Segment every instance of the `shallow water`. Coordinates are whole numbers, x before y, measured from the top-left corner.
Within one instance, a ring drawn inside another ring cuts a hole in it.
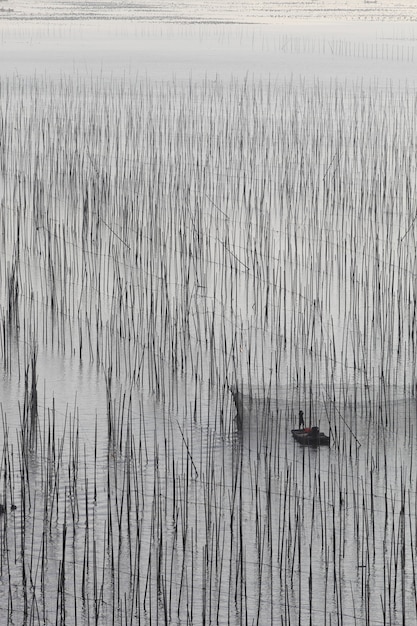
[[[416,30],[415,24],[377,21],[359,22],[311,23],[307,21],[263,25],[219,24],[175,24],[162,22],[152,23],[132,21],[41,21],[31,22],[11,20],[0,23],[0,49],[3,61],[2,76],[21,75],[56,76],[65,75],[115,77],[125,76],[132,80],[147,78],[151,80],[192,80],[206,78],[265,80],[276,81],[303,78],[307,80],[345,81],[414,82],[414,68],[417,57]]]
[[[1,615],[12,623],[253,623],[394,623],[415,621],[416,482],[415,477],[415,184],[415,33],[413,24],[324,22],[317,2],[314,23],[243,25],[225,8],[211,14],[216,21],[231,20],[231,25],[172,24],[184,12],[190,21],[209,21],[203,5],[175,5],[170,22],[151,4],[153,23],[107,22],[107,5],[41,5],[44,18],[71,16],[74,21],[40,21],[39,6],[18,3],[11,20],[1,23],[2,76],[1,80],[0,355],[3,367],[0,391],[3,424],[2,491],[8,510],[1,523]],[[332,437],[331,448],[304,450],[292,442],[291,433],[299,408]],[[360,17],[365,10],[385,20],[389,3],[350,3],[339,15]],[[244,395],[240,428],[229,387],[236,384]],[[310,3],[277,8],[298,19],[310,14]],[[239,15],[246,23],[256,11],[263,22],[267,7],[247,4]],[[140,14],[138,5],[122,4],[117,8],[119,18]],[[17,18],[34,15],[34,23]]]

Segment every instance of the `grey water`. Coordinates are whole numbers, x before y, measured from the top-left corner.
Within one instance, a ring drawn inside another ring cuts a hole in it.
[[[0,327],[1,497],[6,510],[0,516],[0,615],[2,623],[43,624],[175,624],[412,623],[416,618],[416,491],[415,220],[416,174],[415,9],[412,3],[356,2],[345,3],[239,4],[175,3],[169,10],[155,3],[2,3],[0,103]],[[330,448],[302,449],[290,437],[301,407],[308,422],[331,434]],[[231,386],[241,393],[240,416],[232,399]]]

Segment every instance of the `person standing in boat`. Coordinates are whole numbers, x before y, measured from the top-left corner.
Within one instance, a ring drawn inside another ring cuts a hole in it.
[[[303,411],[301,409],[299,412],[299,430],[303,430],[305,426],[304,423]]]

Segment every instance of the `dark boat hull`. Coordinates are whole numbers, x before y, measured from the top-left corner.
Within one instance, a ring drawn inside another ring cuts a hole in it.
[[[330,437],[321,432],[316,433],[302,429],[296,429],[291,431],[293,437],[296,441],[302,445],[315,446],[330,446]]]

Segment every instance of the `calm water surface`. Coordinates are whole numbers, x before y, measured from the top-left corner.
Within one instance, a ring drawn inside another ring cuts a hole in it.
[[[147,3],[3,3],[1,24],[0,321],[2,445],[0,489],[8,511],[1,518],[1,623],[164,623],[191,624],[339,623],[384,624],[411,623],[416,620],[415,339],[415,202],[416,192],[415,7],[407,2],[351,2],[344,3],[240,4],[239,13],[228,4],[176,3],[167,8]],[[300,406],[308,419],[332,435],[330,448],[303,450],[290,438]],[[240,390],[239,420],[229,386]]]

